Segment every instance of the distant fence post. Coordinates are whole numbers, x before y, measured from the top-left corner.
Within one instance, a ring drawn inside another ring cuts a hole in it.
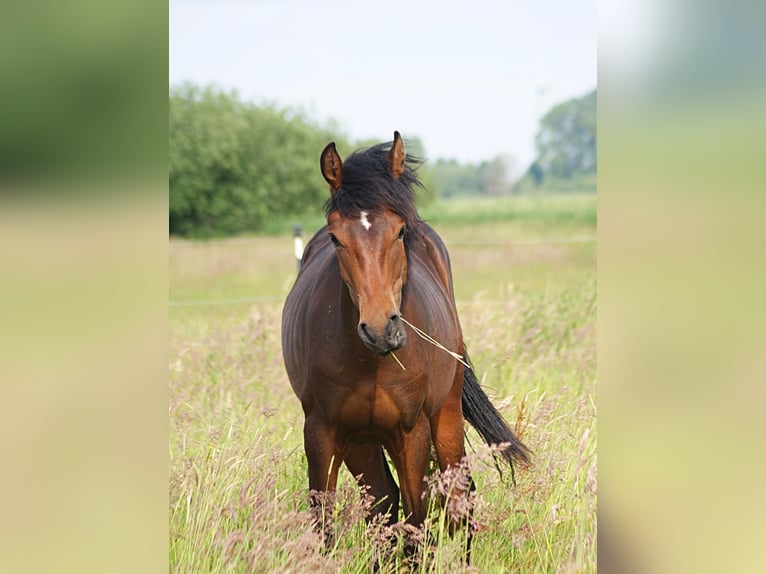
[[[304,249],[302,235],[302,229],[301,225],[294,225],[294,250],[296,261],[297,270],[299,273],[301,266],[301,261]]]

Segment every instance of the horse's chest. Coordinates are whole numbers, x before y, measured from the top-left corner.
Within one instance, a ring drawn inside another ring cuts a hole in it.
[[[383,386],[371,384],[361,384],[348,394],[338,406],[338,418],[343,425],[351,430],[364,431],[386,431],[397,427],[406,430],[413,426],[422,408],[425,398],[424,393],[407,389],[403,384],[401,388]]]

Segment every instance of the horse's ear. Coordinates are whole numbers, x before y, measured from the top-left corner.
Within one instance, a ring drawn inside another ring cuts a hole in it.
[[[398,131],[394,131],[394,139],[392,147],[387,156],[392,173],[394,178],[398,179],[404,171],[406,155],[404,142]]]
[[[331,193],[333,196],[342,185],[342,161],[335,147],[335,142],[330,142],[323,150],[320,157],[320,165],[323,176],[329,184]]]

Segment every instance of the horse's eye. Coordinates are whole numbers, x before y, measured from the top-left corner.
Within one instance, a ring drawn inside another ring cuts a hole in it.
[[[330,239],[332,242],[336,247],[340,245],[340,243],[336,236],[334,234],[330,233]]]
[[[402,227],[399,232],[398,237],[398,239],[403,239],[407,231],[406,226],[402,226]]]

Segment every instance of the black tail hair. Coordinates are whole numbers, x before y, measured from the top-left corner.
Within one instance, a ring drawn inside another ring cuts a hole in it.
[[[489,446],[506,442],[508,446],[502,451],[502,458],[507,462],[511,469],[512,480],[515,478],[514,463],[529,464],[532,451],[518,439],[482,389],[476,377],[472,364],[464,346],[464,359],[472,367],[464,369],[464,384],[462,394],[462,408],[464,417],[478,432]]]

